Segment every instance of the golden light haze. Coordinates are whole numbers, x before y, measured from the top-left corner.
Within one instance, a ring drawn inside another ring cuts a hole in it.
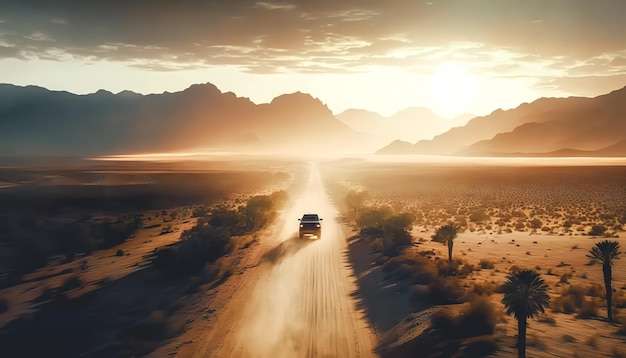
[[[198,2],[174,3],[142,0],[137,2],[89,4],[79,1],[33,5],[18,0],[0,3],[0,65],[4,69],[0,81],[20,85],[36,85],[83,94],[105,89],[115,93],[129,89],[143,94],[180,91],[195,83],[213,83],[223,91],[230,91],[259,103],[266,103],[278,95],[302,91],[321,99],[336,114],[350,108],[362,108],[388,116],[410,106],[427,107],[446,117],[453,117],[463,112],[484,115],[498,108],[508,109],[541,97],[594,96],[622,87],[626,81],[626,26],[622,19],[626,5],[622,0],[592,2],[579,0],[535,1],[376,1],[294,1],[280,2],[230,1],[226,3]]]

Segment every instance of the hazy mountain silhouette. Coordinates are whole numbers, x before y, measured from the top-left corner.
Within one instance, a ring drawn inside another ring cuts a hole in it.
[[[353,130],[357,132],[364,133],[370,136],[381,145],[390,141],[398,139],[403,141],[414,142],[420,139],[431,138],[436,135],[444,132],[452,127],[465,124],[472,116],[468,114],[462,115],[452,120],[438,116],[429,109],[421,107],[410,107],[396,113],[390,117],[386,117],[374,112],[361,109],[349,109],[335,116]]]
[[[213,85],[208,83],[192,86],[181,92],[145,95],[125,91],[115,94],[102,90],[92,94],[80,95],[33,86],[22,87],[0,83],[0,151],[5,155],[55,155],[84,156],[125,153],[182,150],[196,148],[245,148],[276,150],[290,146],[310,146],[319,143],[323,135],[326,141],[324,148],[332,149],[334,144],[343,145],[347,142],[356,142],[361,138],[334,117],[332,113],[321,101],[306,94],[296,93],[283,95],[274,99],[271,103],[258,105],[245,98],[238,97],[231,92],[223,93]]]
[[[604,149],[626,139],[626,87],[608,94],[590,98],[579,97],[559,98],[542,98],[530,103],[525,103],[514,109],[504,111],[499,109],[488,115],[471,119],[465,126],[452,129],[430,140],[418,141],[409,150],[392,143],[378,152],[388,154],[489,155],[523,155],[527,154],[548,155],[558,155],[559,151],[565,149],[592,152]],[[626,155],[626,152],[619,152],[619,146],[607,151],[619,155]]]

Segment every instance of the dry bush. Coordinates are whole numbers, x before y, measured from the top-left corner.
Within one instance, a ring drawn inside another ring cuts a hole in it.
[[[478,265],[481,269],[485,270],[489,270],[494,268],[495,267],[495,263],[494,265],[493,261],[486,259],[480,259],[479,263],[478,261]]]
[[[61,291],[68,291],[73,289],[85,287],[84,286],[82,279],[78,276],[74,275],[69,277],[64,280],[61,287],[60,286]]]
[[[443,310],[436,313],[431,317],[431,326],[435,329],[439,330],[450,338],[464,338],[487,335],[492,335],[494,331],[499,315],[492,302],[488,299],[480,297],[474,300],[461,312],[457,315],[454,315],[447,310]]]
[[[570,274],[565,273],[560,276],[559,283],[564,284],[568,283],[569,282]]]
[[[573,343],[577,341],[578,340],[574,337],[568,334],[564,334],[561,338],[562,342],[567,343]]]
[[[537,321],[543,323],[551,324],[552,325],[556,325],[556,320],[551,316],[546,313],[542,314],[539,314],[537,317]]]
[[[585,300],[582,304],[578,311],[578,313],[577,317],[584,318],[594,317],[598,317],[598,304],[596,300],[592,299],[590,300]]]
[[[460,288],[458,281],[451,277],[441,277],[435,281],[428,284],[430,295],[430,299],[433,304],[448,304],[461,303],[465,299],[464,290]]]
[[[482,283],[474,283],[471,288],[470,292],[476,295],[482,296],[483,295],[489,296],[494,293],[498,290],[498,285],[492,282],[485,281]]]
[[[595,336],[589,336],[585,342],[585,344],[591,347],[597,347],[597,336],[593,335]]]
[[[570,285],[561,289],[561,296],[557,297],[552,301],[551,308],[553,312],[560,312],[568,314],[575,313],[579,312],[585,302],[585,297],[588,290],[580,285]],[[587,309],[593,310],[592,304],[588,304]]]

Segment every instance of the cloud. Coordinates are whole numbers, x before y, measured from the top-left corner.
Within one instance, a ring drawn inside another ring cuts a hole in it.
[[[555,89],[570,94],[582,96],[594,96],[600,93],[607,93],[614,90],[622,88],[626,85],[626,74],[616,74],[618,75],[596,76],[560,77],[552,78],[545,78],[537,82],[537,88],[550,89]]]
[[[626,56],[602,64],[588,62],[595,57],[626,50],[626,22],[621,19],[626,11],[626,2],[619,0],[595,2],[583,0],[564,0],[458,1],[450,0],[425,2],[409,0],[304,0],[290,1],[216,0],[198,1],[149,0],[92,2],[76,0],[37,3],[20,0],[5,0],[0,3],[0,42],[5,48],[0,50],[0,58],[44,58],[62,60],[69,56],[95,61],[118,61],[152,70],[171,70],[230,65],[256,73],[287,70],[307,73],[327,70],[347,73],[374,66],[401,66],[413,70],[434,65],[432,61],[462,60],[494,73],[532,68],[534,62],[549,66],[563,60],[572,74],[623,68]]]

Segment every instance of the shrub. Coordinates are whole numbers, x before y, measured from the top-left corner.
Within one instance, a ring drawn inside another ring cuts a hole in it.
[[[578,317],[583,318],[593,317],[597,317],[598,315],[598,305],[596,301],[592,299],[590,300],[584,300],[578,312]]]
[[[82,279],[78,276],[74,275],[67,278],[63,281],[61,288],[62,291],[66,291],[78,288],[82,288],[84,286],[83,283]]]
[[[603,236],[607,229],[605,226],[599,225],[593,225],[589,233],[590,236]]]
[[[459,337],[468,337],[493,334],[496,323],[498,319],[498,315],[492,302],[486,298],[477,298],[470,302],[469,306],[457,317],[456,324],[459,333]]]
[[[120,249],[116,250],[116,256],[124,256],[124,250]]]
[[[465,309],[455,316],[446,310],[442,310],[432,315],[431,320],[431,325],[433,328],[441,331],[450,338],[466,338],[493,334],[498,319],[498,315],[493,305],[489,299],[483,298],[479,298],[472,301]]]
[[[577,341],[578,340],[574,337],[568,334],[564,334],[561,338],[562,341],[566,343],[573,343]]]
[[[495,266],[494,262],[490,260],[486,259],[481,259],[479,262],[479,267],[482,269],[493,269]]]
[[[452,278],[446,278],[440,277],[439,279],[427,285],[430,293],[430,299],[433,304],[448,304],[461,303],[464,298],[464,294],[463,290],[459,287],[458,282]]]
[[[471,289],[471,292],[479,296],[486,295],[488,296],[496,292],[497,288],[498,288],[496,284],[486,281],[482,282],[484,283],[474,283]]]

